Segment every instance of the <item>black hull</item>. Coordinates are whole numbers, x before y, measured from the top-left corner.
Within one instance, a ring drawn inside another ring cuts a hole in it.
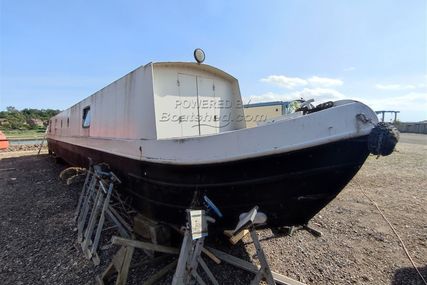
[[[147,162],[123,157],[51,139],[48,139],[49,150],[72,165],[87,167],[89,156],[96,162],[106,162],[123,181],[121,190],[124,194],[132,196],[133,206],[144,215],[151,219],[181,226],[185,220],[185,209],[189,207],[196,191],[201,195],[205,194],[223,211],[224,217],[215,224],[221,227],[232,227],[236,225],[239,214],[249,210],[257,204],[268,217],[268,225],[272,227],[295,225],[307,223],[311,218],[336,197],[362,166],[369,153],[367,146],[367,135],[292,152],[229,162],[199,165],[173,165]]]

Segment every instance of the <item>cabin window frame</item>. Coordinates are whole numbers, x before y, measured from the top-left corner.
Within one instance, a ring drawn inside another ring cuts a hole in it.
[[[69,128],[69,122],[70,124],[69,118],[68,116],[67,121],[67,128]]]
[[[82,121],[82,128],[90,128],[91,120],[91,110],[90,105],[83,108]],[[87,125],[86,123],[86,119],[88,119]],[[89,115],[89,119],[88,117]]]

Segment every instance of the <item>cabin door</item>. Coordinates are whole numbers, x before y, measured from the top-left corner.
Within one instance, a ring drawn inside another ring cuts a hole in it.
[[[213,134],[219,132],[219,113],[217,107],[217,103],[215,93],[214,81],[211,79],[198,76],[197,79],[198,103],[199,103],[199,114],[200,132],[202,135],[207,134]]]
[[[200,134],[200,127],[198,117],[198,106],[197,83],[197,77],[192,75],[182,74],[178,74],[179,96],[180,100],[179,109],[179,115],[178,122],[180,126],[182,136],[196,136]]]
[[[198,76],[183,74],[178,74],[180,105],[179,103],[180,113],[179,123],[181,128],[182,136],[192,136],[217,133],[219,132],[219,127],[218,123],[219,119],[219,115],[214,89],[214,81],[211,79]]]

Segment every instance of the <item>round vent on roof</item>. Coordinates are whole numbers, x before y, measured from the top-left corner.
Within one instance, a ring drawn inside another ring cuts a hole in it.
[[[205,54],[203,50],[199,48],[196,48],[194,51],[194,57],[196,61],[200,64],[205,60]]]

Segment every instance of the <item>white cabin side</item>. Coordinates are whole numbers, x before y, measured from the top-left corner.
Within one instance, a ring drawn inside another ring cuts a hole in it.
[[[94,112],[91,119],[90,134],[91,137],[120,138],[127,139],[156,139],[156,130],[153,126],[155,123],[152,81],[152,65],[148,64],[135,70],[96,93],[96,96],[91,96],[90,106],[94,106]],[[82,118],[83,114],[79,117]]]
[[[194,136],[214,134],[244,128],[243,108],[238,83],[236,79],[220,70],[207,65],[202,65],[194,63],[166,62],[162,63],[153,63],[153,70],[154,98],[156,113],[156,120],[157,138],[161,139]]]
[[[50,127],[48,133],[48,137],[60,137],[62,136],[75,137],[112,138],[125,139],[155,139],[156,135],[154,105],[153,96],[152,71],[152,63],[138,68],[100,90],[50,119]],[[84,126],[83,118],[84,114],[88,110],[90,118],[90,122],[89,126]],[[61,129],[59,121],[63,122]]]
[[[214,134],[244,128],[245,124],[243,109],[238,82],[235,78],[220,70],[210,66],[193,63],[186,63],[174,62],[172,63],[150,63],[138,68],[50,119],[48,137],[58,139],[62,137],[83,137],[133,140],[148,139],[164,139]]]

